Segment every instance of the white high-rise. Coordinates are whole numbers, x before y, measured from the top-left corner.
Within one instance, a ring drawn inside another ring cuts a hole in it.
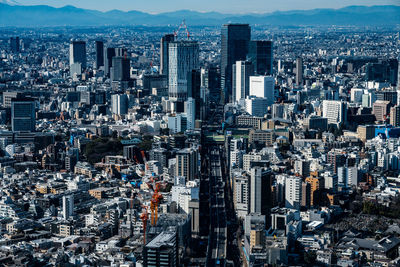
[[[127,114],[128,110],[128,99],[127,95],[120,95],[114,94],[116,95],[112,95],[112,112],[113,114],[122,115]]]
[[[271,106],[275,101],[274,97],[275,83],[275,79],[271,76],[251,76],[250,79],[250,96],[254,96],[262,98],[267,98],[268,102],[268,106]]]
[[[176,101],[185,101],[188,96],[187,87],[187,83],[188,73],[195,69],[199,69],[199,46],[197,42],[193,41],[177,41],[169,43],[169,69],[168,73],[169,85],[169,99]]]
[[[285,204],[286,208],[296,209],[300,209],[301,199],[301,186],[302,180],[300,177],[292,176],[288,176],[290,177],[286,177],[285,184]]]
[[[324,100],[322,104],[323,108],[323,117],[328,119],[328,124],[338,124],[342,123],[345,119],[346,110],[346,106],[344,102],[340,101],[332,100]]]
[[[232,80],[233,92],[235,101],[239,101],[241,99],[245,99],[248,95],[249,97],[250,80],[250,76],[254,74],[254,69],[252,63],[248,61],[236,61],[236,64],[233,65],[233,73],[232,77],[233,81]]]
[[[185,110],[187,117],[187,130],[191,130],[195,129],[195,109],[195,99],[194,99],[190,97],[186,100],[185,105]]]
[[[63,218],[66,220],[73,215],[74,209],[74,197],[73,195],[69,195],[67,196],[63,196],[62,201],[63,214]]]

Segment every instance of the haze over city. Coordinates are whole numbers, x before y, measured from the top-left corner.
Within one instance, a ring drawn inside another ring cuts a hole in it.
[[[278,11],[299,10],[305,10],[319,8],[341,8],[346,6],[357,5],[369,6],[372,5],[400,5],[397,0],[337,0],[333,1],[329,0],[283,0],[279,1],[269,0],[249,0],[245,1],[239,0],[219,0],[215,1],[209,0],[198,1],[190,0],[155,0],[143,1],[121,0],[107,1],[109,0],[87,0],[83,1],[79,0],[3,0],[2,2],[14,4],[27,5],[47,5],[55,7],[62,7],[66,5],[70,5],[81,8],[103,11],[118,10],[128,11],[133,10],[137,10],[152,13],[158,13],[167,12],[185,9],[207,12],[213,11],[225,13],[234,13],[238,14],[249,13],[262,13]]]

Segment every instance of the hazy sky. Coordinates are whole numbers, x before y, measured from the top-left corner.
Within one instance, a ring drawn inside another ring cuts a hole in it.
[[[400,0],[0,0],[0,2],[15,2],[22,5],[36,5],[40,4],[49,5],[57,7],[68,5],[89,9],[94,9],[104,11],[115,9],[124,10],[138,10],[152,13],[156,13],[186,9],[201,11],[215,11],[227,13],[234,13],[255,12],[259,13],[266,12],[270,12],[278,10],[308,9],[321,8],[339,8],[350,5],[400,5]]]

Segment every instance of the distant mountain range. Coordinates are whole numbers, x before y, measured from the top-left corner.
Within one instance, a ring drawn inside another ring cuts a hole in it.
[[[103,12],[78,8],[71,6],[56,8],[44,5],[29,6],[15,5],[11,5],[4,2],[0,4],[0,26],[33,27],[60,26],[93,26],[116,25],[147,25],[151,26],[160,25],[179,24],[184,18],[187,24],[192,25],[219,25],[230,22],[235,23],[245,23],[265,25],[280,25],[284,26],[307,25],[356,25],[360,26],[365,25],[371,26],[382,25],[395,25],[400,24],[400,6],[391,5],[373,6],[350,6],[339,9],[319,9],[307,10],[279,11],[271,13],[257,14],[225,14],[214,12],[201,12],[186,10],[156,14],[151,14],[138,11],[130,11],[126,12],[118,10]]]

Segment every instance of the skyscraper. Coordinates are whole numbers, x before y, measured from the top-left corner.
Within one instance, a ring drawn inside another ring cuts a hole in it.
[[[130,60],[128,57],[124,56],[116,56],[112,58],[112,66],[111,80],[114,81],[128,81],[130,78]]]
[[[400,126],[400,106],[390,107],[390,124],[396,127]]]
[[[84,69],[86,69],[87,64],[86,53],[86,43],[83,41],[71,41],[70,46],[70,67],[74,64],[81,64],[81,68]]]
[[[11,102],[11,109],[12,127],[12,131],[35,131],[35,103],[33,99],[25,98],[18,99],[13,99]]]
[[[186,178],[186,181],[191,181],[197,178],[198,174],[198,151],[193,148],[186,148],[178,151],[176,155],[176,176],[182,176]]]
[[[196,102],[194,98],[190,97],[185,101],[185,112],[187,116],[187,130],[192,130],[195,128],[196,112]]]
[[[247,24],[226,24],[222,26],[221,33],[221,98],[221,102],[226,103],[232,99],[232,66],[236,61],[245,60],[248,52],[248,47],[251,36],[251,27]]]
[[[201,74],[200,70],[196,69],[194,70],[193,70],[188,73],[187,82],[187,86],[188,98],[192,98],[194,102],[194,111],[195,119],[200,119],[201,109],[203,102],[200,91],[201,91]]]
[[[104,45],[103,41],[96,41],[96,68],[98,69],[103,66],[104,66]]]
[[[272,204],[271,197],[272,196],[271,191],[271,170],[269,169],[258,167],[254,167],[256,168],[251,168],[250,175],[251,173],[250,180],[250,213],[260,213],[263,215],[268,215]]]
[[[105,67],[104,73],[106,77],[110,77],[111,75],[111,68],[113,67],[112,63],[112,58],[116,56],[123,57],[126,51],[126,50],[122,48],[113,48],[109,47],[105,50],[104,51],[104,69]]]
[[[252,96],[260,97],[269,99],[268,100],[268,106],[271,106],[275,101],[274,91],[275,89],[275,79],[271,76],[251,76],[250,79],[250,90],[249,95]]]
[[[273,41],[250,41],[249,45],[248,60],[252,62],[254,69],[255,74],[262,75],[273,75]]]
[[[20,52],[20,41],[19,37],[11,37],[10,40],[10,48],[13,53],[17,53]]]
[[[116,95],[112,95],[112,112],[113,114],[122,115],[126,114],[128,111],[128,99],[127,95],[123,94],[123,95],[114,94]]]
[[[322,104],[323,108],[323,117],[328,119],[328,124],[337,124],[341,123],[345,120],[346,116],[346,105],[345,103],[341,101],[329,100],[324,100]]]
[[[302,192],[302,180],[300,177],[292,176],[288,176],[290,177],[286,177],[285,186],[285,207],[287,208],[296,209],[300,209],[300,206],[302,198],[301,194]]]
[[[62,200],[63,218],[66,220],[71,216],[73,215],[74,209],[74,196],[72,195],[67,195],[69,196],[64,196],[63,195]]]
[[[296,61],[296,84],[297,86],[301,86],[303,82],[303,62],[302,58],[297,58]]]
[[[161,38],[160,47],[160,74],[165,75],[168,77],[169,65],[169,43],[174,41],[175,38],[173,34],[166,34]]]
[[[234,101],[238,101],[241,99],[245,99],[248,95],[249,97],[249,91],[250,85],[249,87],[250,76],[254,73],[254,69],[252,63],[249,61],[236,61],[236,62],[232,67],[232,79],[233,90],[232,88],[233,95],[233,99]]]
[[[176,230],[172,227],[162,232],[158,235],[146,245],[143,249],[143,258],[144,266],[168,266],[175,267],[179,266],[179,251],[178,236]]]
[[[188,89],[187,85],[188,81],[188,73],[195,69],[195,70],[199,69],[199,46],[197,42],[193,41],[175,41],[169,43],[169,96],[171,100],[177,101],[181,102],[186,100],[188,96]]]
[[[221,92],[220,87],[221,89],[220,74],[217,68],[215,67],[209,67],[201,70],[201,86],[207,89],[208,89],[209,93],[210,100],[220,103]]]

